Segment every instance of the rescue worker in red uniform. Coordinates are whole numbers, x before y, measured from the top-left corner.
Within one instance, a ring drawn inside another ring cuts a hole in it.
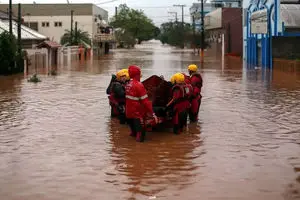
[[[144,86],[140,81],[141,75],[141,71],[139,67],[134,65],[128,67],[128,72],[130,77],[130,81],[126,86],[126,105],[125,109],[126,113],[126,117],[130,127],[131,131],[131,136],[136,137],[136,141],[143,142],[145,138],[145,129],[144,122],[147,115],[149,115],[154,118],[157,124],[158,120],[153,110],[152,105],[148,98],[147,92]]]
[[[171,83],[173,84],[172,93],[172,99],[168,105],[172,108],[173,124],[173,130],[174,134],[178,134],[183,131],[183,129],[187,124],[188,108],[189,110],[190,106],[189,97],[192,91],[190,89],[185,83],[185,78],[183,74],[181,73],[177,73],[171,77]]]
[[[198,69],[197,65],[193,64],[188,66],[189,76],[190,74],[189,81],[191,85],[192,85],[193,89],[192,95],[190,100],[191,104],[191,107],[189,111],[189,117],[191,122],[195,122],[198,121],[198,115],[200,107],[202,97],[201,94],[201,90],[203,82],[201,75],[197,72],[198,70]]]
[[[112,116],[116,116],[118,117],[121,124],[125,124],[126,122],[125,109],[125,86],[128,81],[129,81],[129,76],[128,71],[127,69],[123,69],[119,71],[118,71],[116,75],[116,79],[115,80],[111,82],[109,90],[108,94],[109,93],[110,94],[109,99],[110,104],[112,109]]]

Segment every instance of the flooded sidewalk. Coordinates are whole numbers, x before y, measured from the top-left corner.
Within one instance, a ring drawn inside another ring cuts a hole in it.
[[[143,79],[155,74],[162,75],[169,80],[172,74],[180,71],[185,72],[188,65],[194,63],[199,64],[200,58],[189,51],[175,49],[155,43],[145,43],[132,50],[122,49],[115,50],[101,60],[60,68],[58,76],[39,75],[43,82],[36,84],[30,83],[22,76],[0,77],[0,200],[53,200],[70,199],[74,200],[89,199],[131,199],[214,200],[226,199],[249,200],[292,200],[300,198],[300,76],[299,72],[289,73],[275,70],[271,73],[260,70],[243,69],[239,60],[229,60],[223,65],[212,56],[207,55],[205,66],[200,66],[203,79],[203,97],[197,124],[191,124],[183,134],[173,135],[171,131],[147,133],[145,143],[138,143],[129,136],[129,128],[125,125],[120,125],[117,120],[111,120],[106,89],[112,74],[118,70],[133,64],[142,66]]]

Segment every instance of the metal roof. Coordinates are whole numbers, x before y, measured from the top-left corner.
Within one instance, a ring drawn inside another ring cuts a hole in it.
[[[288,28],[299,28],[300,26],[300,4],[281,4],[280,8],[281,10],[281,18],[284,23],[284,26]]]
[[[47,39],[47,37],[27,27],[23,25],[21,25],[21,39],[24,40],[43,40]],[[5,32],[3,31],[8,31],[9,33],[9,21],[5,20],[0,20],[0,33]],[[12,22],[13,26],[13,33],[16,38],[17,36],[17,23],[14,21]]]

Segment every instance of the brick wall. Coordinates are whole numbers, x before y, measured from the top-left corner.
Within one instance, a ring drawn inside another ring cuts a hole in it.
[[[225,49],[226,53],[232,53],[237,54],[241,56],[243,55],[243,34],[242,27],[243,23],[242,8],[223,8],[222,11],[222,25],[226,32],[225,36],[225,40],[227,41],[225,44]]]

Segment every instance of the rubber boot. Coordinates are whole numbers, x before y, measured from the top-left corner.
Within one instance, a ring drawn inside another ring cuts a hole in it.
[[[145,136],[146,135],[142,132],[138,132],[136,135],[136,141],[139,142],[144,142]]]
[[[130,136],[132,137],[136,137],[138,135],[136,133],[132,132],[131,132]]]
[[[174,125],[173,128],[173,133],[177,135],[178,133],[179,135],[179,126],[178,125]]]

